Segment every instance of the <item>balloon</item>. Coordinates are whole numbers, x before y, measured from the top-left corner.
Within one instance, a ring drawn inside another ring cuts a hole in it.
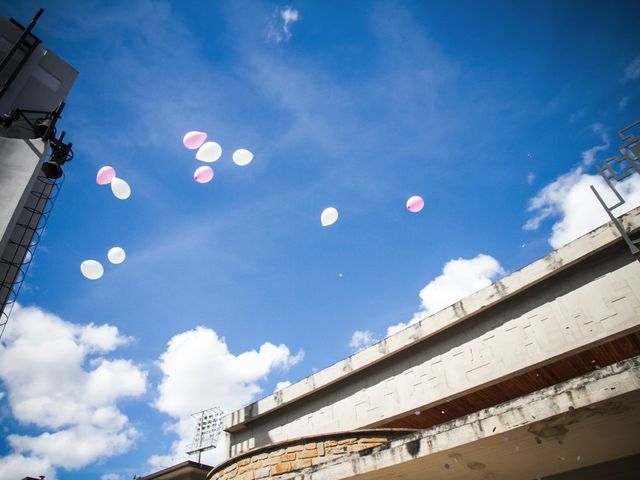
[[[191,149],[197,149],[203,144],[207,137],[207,135],[205,132],[195,131],[191,131],[186,134],[183,138],[183,143],[186,148]]]
[[[97,174],[96,179],[96,183],[99,185],[105,185],[110,183],[114,177],[115,177],[116,173],[114,168],[110,166],[105,166],[100,168]]]
[[[218,143],[214,142],[206,142],[201,146],[196,154],[196,159],[205,162],[213,162],[219,159],[222,154],[222,148]]]
[[[104,272],[104,269],[100,262],[93,260],[86,260],[81,263],[80,268],[81,272],[87,279],[94,280],[101,278]]]
[[[333,207],[327,207],[321,214],[321,223],[323,227],[329,226],[333,224],[337,221],[338,217],[338,211]]]
[[[202,184],[207,183],[212,180],[213,176],[214,176],[214,172],[212,168],[208,166],[201,166],[196,169],[194,173],[194,178],[197,182]]]
[[[245,166],[249,164],[253,159],[253,154],[249,150],[243,149],[238,149],[233,153],[232,158],[234,163],[239,166]]]
[[[413,213],[416,213],[422,210],[424,206],[424,201],[421,197],[416,195],[417,196],[413,196],[408,199],[406,205],[408,210]]]
[[[131,194],[131,189],[127,182],[117,177],[113,177],[111,181],[111,189],[115,197],[121,200],[125,200],[129,198]]]
[[[109,261],[113,264],[118,264],[122,263],[125,259],[126,258],[126,254],[124,250],[120,247],[112,247],[108,252],[107,256]]]

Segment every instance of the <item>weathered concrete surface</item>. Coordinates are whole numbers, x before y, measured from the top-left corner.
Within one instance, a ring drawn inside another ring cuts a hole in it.
[[[640,264],[631,257],[613,225],[605,225],[511,275],[369,348],[274,394],[225,417],[225,429],[229,434],[230,456],[255,447],[305,435],[375,426],[415,410],[428,408],[444,400],[455,398],[488,385],[636,330],[640,329]],[[640,208],[623,216],[624,225],[633,233],[640,228]]]
[[[636,357],[520,398],[405,437],[365,452],[355,453],[329,463],[307,469],[294,475],[280,475],[277,480],[336,480],[354,478],[361,480],[394,479],[423,480],[429,471],[429,479],[507,479],[544,477],[640,453],[640,357]]]
[[[40,169],[41,163],[47,147],[41,139],[28,140],[0,137],[0,253],[4,252],[16,222],[22,211],[23,207],[26,203]]]

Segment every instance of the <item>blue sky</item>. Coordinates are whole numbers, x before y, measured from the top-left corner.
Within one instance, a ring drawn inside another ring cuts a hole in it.
[[[190,430],[189,413],[220,404],[227,411],[273,391],[279,382],[296,381],[394,331],[527,264],[605,221],[587,186],[598,183],[592,164],[616,153],[618,129],[639,118],[640,35],[631,22],[640,8],[629,2],[364,2],[129,1],[23,1],[3,6],[1,13],[26,23],[41,5],[46,10],[36,29],[46,45],[80,71],[61,124],[76,150],[63,188],[0,347],[0,419],[5,439],[0,444],[0,479],[47,474],[47,478],[120,480],[180,461]],[[198,162],[181,144],[184,133],[201,129],[224,148],[212,182],[202,186],[191,179]],[[122,202],[95,182],[96,171],[109,164],[132,186],[132,198]],[[78,267],[87,257],[102,260],[106,272],[98,282],[83,279]],[[255,160],[242,169],[231,162],[231,153],[242,146],[254,152]],[[127,251],[127,261],[117,266],[106,262],[106,251],[117,244]],[[320,212],[334,205],[341,215],[335,226],[321,228]],[[406,211],[405,201],[415,193],[425,197],[425,209],[416,215]],[[640,184],[633,178],[623,185],[631,206],[640,203]],[[204,457],[212,463],[220,459],[220,449]],[[76,445],[95,445],[80,452]]]

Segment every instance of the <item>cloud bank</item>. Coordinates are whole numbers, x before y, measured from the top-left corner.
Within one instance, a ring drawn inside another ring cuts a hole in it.
[[[117,402],[123,398],[138,397],[145,393],[147,372],[126,359],[110,359],[105,356],[132,339],[121,335],[116,327],[109,325],[77,325],[36,307],[25,308],[17,305],[13,310],[11,328],[6,331],[0,349],[0,378],[4,382],[11,412],[19,423],[43,430],[41,434],[27,435],[11,434],[6,438],[13,452],[0,459],[0,478],[18,478],[42,475],[55,479],[55,468],[76,469],[105,458],[125,452],[133,445],[138,433],[118,407]]]
[[[590,148],[581,153],[581,163],[570,171],[561,175],[538,191],[536,195],[530,199],[528,209],[533,215],[523,226],[524,230],[537,230],[545,219],[554,219],[548,243],[556,249],[608,222],[609,218],[590,188],[592,184],[608,205],[617,204],[617,199],[606,183],[600,176],[586,173],[586,169],[590,167],[596,162],[598,153],[609,149],[609,139],[604,128],[599,124],[594,124],[591,129],[599,135],[603,143]],[[617,189],[627,202],[614,211],[614,215],[620,215],[640,205],[640,176],[634,175],[615,185]]]
[[[154,469],[164,468],[187,458],[185,452],[192,439],[194,428],[191,414],[215,406],[227,413],[251,402],[263,390],[259,383],[275,370],[285,370],[303,359],[303,351],[293,356],[285,344],[275,345],[266,341],[258,350],[251,350],[235,355],[229,351],[226,341],[210,328],[198,327],[172,337],[157,363],[163,374],[154,404],[155,408],[171,416],[175,421],[167,428],[179,437],[173,444],[170,453],[151,456],[149,462]],[[202,461],[209,464],[219,463],[226,454],[222,438],[216,449],[203,453]]]

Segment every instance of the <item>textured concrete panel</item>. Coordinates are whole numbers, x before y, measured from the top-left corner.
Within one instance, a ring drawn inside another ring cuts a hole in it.
[[[335,480],[357,478],[361,480],[385,480],[390,479],[421,480],[428,478],[433,480],[514,479],[548,478],[563,472],[591,472],[590,466],[640,453],[640,444],[637,434],[640,423],[640,358],[636,357],[488,409],[412,434],[366,452],[358,452],[325,464],[313,466],[295,474],[286,474],[276,477],[280,480]],[[556,478],[595,478],[565,473]],[[627,465],[637,465],[637,462],[622,462]],[[630,479],[638,476],[619,476]]]

